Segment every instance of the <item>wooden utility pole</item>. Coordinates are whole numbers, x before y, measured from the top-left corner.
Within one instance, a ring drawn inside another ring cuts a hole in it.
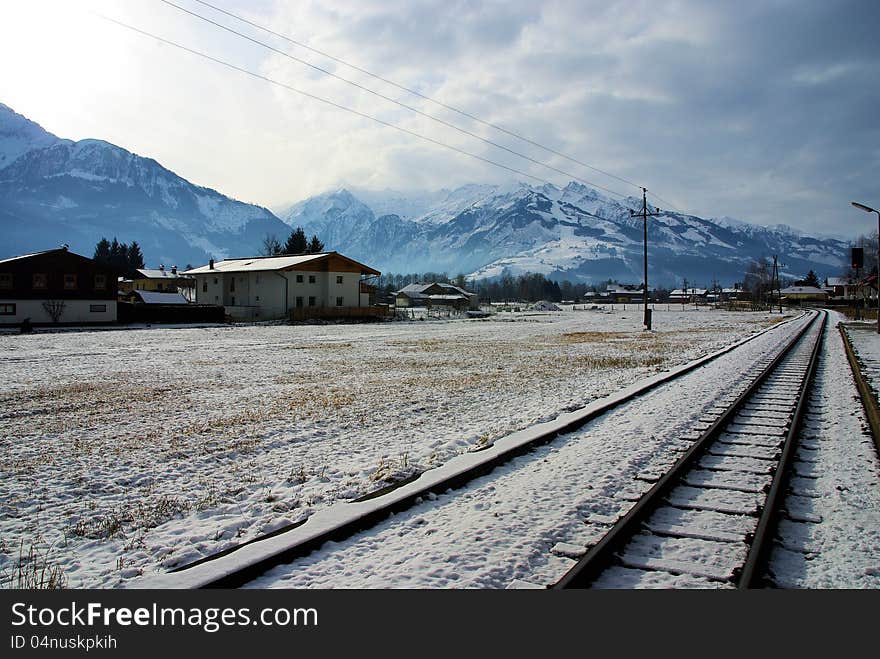
[[[777,298],[779,309],[779,313],[782,314],[781,299],[781,285],[779,277],[778,266],[778,259],[777,255],[773,255],[773,282],[775,283],[777,294]],[[772,311],[772,297],[771,299],[771,313]]]
[[[647,212],[646,193],[646,188],[642,187],[643,195],[643,207],[640,213],[630,210],[631,216],[640,215],[643,219],[643,236],[644,258],[643,266],[644,272],[643,284],[644,300],[644,316],[643,320],[646,330],[651,330],[652,326],[651,313],[648,306],[648,269],[647,246],[647,217],[660,215],[660,210],[658,207],[655,212]]]

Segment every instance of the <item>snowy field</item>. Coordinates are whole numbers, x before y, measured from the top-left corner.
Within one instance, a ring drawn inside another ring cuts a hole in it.
[[[137,576],[181,565],[307,517],[317,509],[370,492],[389,482],[444,463],[458,454],[611,393],[643,377],[702,356],[779,321],[778,315],[699,310],[655,312],[653,333],[642,333],[640,310],[568,311],[545,314],[505,313],[488,320],[417,321],[367,325],[261,325],[199,328],[160,328],[0,335],[0,435],[4,457],[0,479],[0,571],[14,582],[19,557],[31,555],[55,568],[68,587],[117,587]]]

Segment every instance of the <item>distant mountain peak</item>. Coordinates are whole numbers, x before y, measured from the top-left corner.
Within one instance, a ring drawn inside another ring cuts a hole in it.
[[[267,209],[237,201],[209,188],[196,186],[150,158],[142,157],[102,139],[62,140],[43,130],[40,126],[2,104],[0,111],[0,236],[0,258],[44,249],[47,234],[70,245],[75,252],[90,255],[100,237],[115,237],[124,242],[137,241],[150,262],[198,263],[232,254],[258,254],[265,234],[285,234],[286,226]]]

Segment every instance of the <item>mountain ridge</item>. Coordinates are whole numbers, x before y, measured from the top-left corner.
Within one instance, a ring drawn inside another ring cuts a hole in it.
[[[138,242],[150,264],[204,264],[211,258],[258,255],[268,234],[282,240],[296,225],[320,238],[328,250],[336,250],[388,273],[446,272],[474,277],[495,277],[505,273],[539,272],[551,278],[591,283],[612,279],[637,283],[642,277],[642,220],[629,211],[642,207],[640,196],[615,200],[590,187],[573,181],[562,187],[515,182],[501,185],[473,183],[456,188],[431,191],[374,191],[343,187],[297,202],[276,215],[264,207],[238,201],[212,189],[192,184],[158,162],[99,139],[67,140],[58,137],[0,103],[0,258],[45,249],[63,242],[89,256],[102,236]],[[763,227],[724,216],[714,220],[665,210],[648,222],[649,282],[677,287],[683,278],[708,284],[715,278],[724,283],[740,282],[751,260],[778,254],[788,276],[803,277],[810,268],[821,275],[837,275],[846,263],[848,242],[807,236],[788,226]]]

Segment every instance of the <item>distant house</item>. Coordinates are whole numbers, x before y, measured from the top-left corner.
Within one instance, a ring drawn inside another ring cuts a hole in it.
[[[56,249],[0,260],[0,325],[15,325],[27,319],[34,325],[56,324],[86,324],[111,323],[117,321],[117,295],[116,284],[119,271],[113,267],[71,252],[65,247]]]
[[[159,269],[136,269],[131,277],[121,278],[118,283],[119,291],[125,293],[137,290],[171,293],[190,291],[196,286],[193,277],[187,277],[174,266],[169,270],[164,269],[164,265],[160,265]]]
[[[738,300],[743,294],[743,290],[735,285],[733,288],[721,288],[720,299],[722,301],[731,301]]]
[[[395,294],[395,303],[397,307],[413,307],[448,308],[460,310],[475,309],[479,307],[477,294],[448,283],[436,282],[416,283],[408,285]]]
[[[224,306],[228,315],[237,320],[266,320],[287,318],[297,309],[348,309],[371,306],[371,287],[366,280],[380,275],[379,271],[335,252],[314,254],[228,259],[190,270],[183,274],[195,279],[196,303]]]
[[[643,284],[621,284],[615,283],[607,285],[606,289],[606,293],[611,302],[625,303],[628,302],[640,302],[644,301]]]
[[[791,286],[781,290],[780,294],[784,299],[793,301],[796,300],[801,301],[806,300],[823,301],[827,299],[828,295],[826,291],[817,287],[809,286]]]
[[[683,303],[705,301],[707,300],[709,291],[707,289],[695,288],[690,288],[686,289],[675,289],[670,292],[669,297],[669,301],[672,302]]]
[[[189,302],[183,294],[167,292],[166,293],[140,290],[134,290],[126,294],[120,295],[120,300],[137,304],[167,305],[169,304],[173,305],[188,304]]]
[[[828,277],[823,288],[832,298],[850,298],[854,296],[857,288],[857,283],[849,278],[841,277]]]

